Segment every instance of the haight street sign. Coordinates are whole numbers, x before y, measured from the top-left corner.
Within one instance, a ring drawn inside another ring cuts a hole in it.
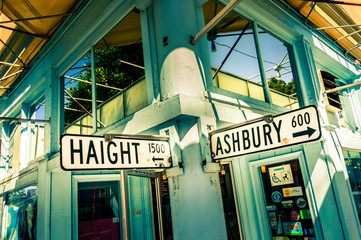
[[[220,160],[226,158],[238,156],[293,145],[318,140],[321,136],[321,130],[319,120],[318,112],[315,106],[309,106],[304,108],[299,109],[278,115],[271,117],[270,116],[268,121],[261,119],[257,121],[243,124],[239,124],[226,128],[217,130],[210,132],[210,140],[212,156],[213,160]]]
[[[120,135],[108,140],[103,136],[74,135],[66,134],[61,136],[60,143],[60,152],[61,166],[63,170],[94,170],[117,169],[134,169],[139,168],[143,169],[148,168],[167,168],[171,167],[170,157],[171,157],[169,141],[168,137],[138,136]]]

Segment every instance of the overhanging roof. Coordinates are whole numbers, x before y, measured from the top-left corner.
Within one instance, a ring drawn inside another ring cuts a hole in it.
[[[34,58],[55,32],[74,7],[78,0],[1,0],[0,3],[1,8],[0,17],[0,96],[13,84],[19,75]]]
[[[288,4],[305,18],[305,23],[312,23],[314,30],[322,32],[336,44],[340,46],[345,52],[346,55],[361,60],[361,0],[350,0],[346,1],[332,0],[283,0]]]
[[[0,5],[2,12],[0,15],[0,97],[6,92],[7,88],[12,86],[18,76],[34,58],[41,49],[48,41],[70,13],[79,0],[0,0]],[[324,33],[328,37],[343,49],[346,54],[356,59],[361,59],[361,26],[353,26],[361,23],[361,0],[348,0],[354,5],[341,4],[337,1],[317,0],[313,1],[303,0],[281,0],[288,4],[303,16],[306,24],[311,23],[313,28]],[[114,28],[103,40],[98,43],[98,47],[127,44],[137,42],[141,37],[140,32],[135,29],[139,29],[140,21],[131,21]],[[238,18],[236,14],[230,13],[214,28],[226,32],[239,31],[244,28],[246,21],[239,21],[235,24],[228,24]],[[215,2],[207,2],[204,7],[205,22],[207,23],[221,10],[221,6],[215,7]],[[119,42],[117,37],[121,33],[123,42]],[[123,39],[126,35],[130,39]],[[130,14],[136,15],[136,11]],[[349,27],[339,27],[347,25]]]

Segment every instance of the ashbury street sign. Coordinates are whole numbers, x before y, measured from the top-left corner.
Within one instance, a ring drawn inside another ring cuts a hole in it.
[[[139,136],[133,136],[123,135],[108,139],[102,136],[71,135],[66,134],[61,137],[60,143],[61,147],[60,151],[61,167],[65,170],[93,170],[114,169],[157,168],[166,168],[171,167],[169,142],[167,137]]]
[[[212,155],[213,160],[217,160],[273,149],[318,140],[321,136],[321,132],[318,113],[315,106],[309,106],[297,110],[274,116],[267,116],[263,119],[248,123],[239,124],[223,129],[218,129],[210,133],[210,139]]]

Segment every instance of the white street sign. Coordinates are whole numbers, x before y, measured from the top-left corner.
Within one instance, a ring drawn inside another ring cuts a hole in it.
[[[137,136],[131,136],[125,135],[115,137],[109,141],[105,141],[105,137],[101,136],[71,135],[66,134],[62,135],[60,145],[61,145],[60,156],[62,169],[67,170],[99,170],[110,169],[163,168],[167,168],[171,167],[170,155],[170,146],[167,137]]]
[[[273,115],[273,120],[267,121],[260,119],[257,121],[243,124],[239,124],[223,129],[218,129],[210,133],[210,139],[212,155],[213,160],[216,160],[264,151],[277,148],[318,140],[321,136],[321,132],[318,113],[315,106],[310,106],[274,116]]]

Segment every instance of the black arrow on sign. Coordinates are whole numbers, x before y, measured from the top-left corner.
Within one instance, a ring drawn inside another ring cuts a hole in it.
[[[156,158],[154,157],[152,158],[153,162],[158,161],[163,161],[165,159],[163,158]]]
[[[316,130],[312,128],[308,127],[307,126],[307,130],[302,131],[294,133],[293,134],[294,139],[296,137],[305,136],[303,135],[308,135],[309,138],[315,131],[316,133]]]

